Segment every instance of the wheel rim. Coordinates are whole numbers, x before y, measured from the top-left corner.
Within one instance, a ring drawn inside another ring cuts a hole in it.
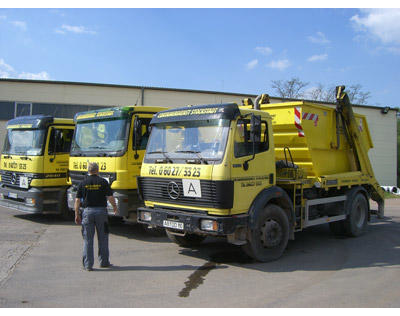
[[[261,242],[264,248],[272,248],[277,246],[281,243],[283,236],[283,231],[281,226],[280,223],[272,219],[270,219],[265,222],[261,228],[261,233],[260,231],[261,237]]]

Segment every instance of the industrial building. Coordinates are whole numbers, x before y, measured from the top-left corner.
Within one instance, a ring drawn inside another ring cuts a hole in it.
[[[45,114],[61,117],[72,118],[76,113],[102,107],[133,105],[139,105],[177,107],[192,104],[206,104],[232,102],[240,104],[243,98],[255,98],[256,95],[249,94],[194,90],[121,85],[71,82],[11,79],[0,79],[0,146],[3,147],[4,137],[6,132],[5,125],[8,120],[15,117],[24,115]],[[354,111],[367,117],[374,148],[369,153],[376,177],[381,185],[397,186],[397,110],[387,107],[381,107],[354,105]],[[271,103],[288,101],[277,97],[270,97]],[[334,108],[335,104],[317,102]]]

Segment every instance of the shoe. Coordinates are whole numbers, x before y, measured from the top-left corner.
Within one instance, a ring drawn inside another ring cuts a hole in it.
[[[101,268],[108,268],[114,266],[110,263],[104,265],[100,265]]]
[[[93,271],[93,268],[89,268],[83,267],[84,270],[89,271]]]

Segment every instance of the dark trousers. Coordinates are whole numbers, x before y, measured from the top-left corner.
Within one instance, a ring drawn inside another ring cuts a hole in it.
[[[92,268],[94,262],[93,245],[95,230],[97,231],[98,245],[98,255],[100,266],[105,266],[109,265],[109,249],[108,240],[109,236],[108,227],[108,216],[107,211],[105,207],[88,207],[84,209],[82,216],[82,233],[84,241],[83,252],[83,266],[86,268]]]

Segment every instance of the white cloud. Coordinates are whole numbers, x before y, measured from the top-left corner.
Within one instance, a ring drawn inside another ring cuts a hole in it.
[[[393,43],[400,44],[400,9],[391,9],[362,9],[360,15],[356,14],[349,19],[352,21],[357,31],[361,31],[365,32],[375,38],[380,40],[386,44]]]
[[[281,71],[287,68],[291,65],[289,61],[290,60],[284,59],[279,59],[281,60],[277,60],[271,61],[268,65],[267,63],[267,67],[269,67],[273,69],[277,69]]]
[[[5,62],[4,59],[0,59],[0,78],[17,78],[22,79],[43,80],[49,80],[51,79],[49,73],[45,71],[42,71],[38,73],[21,72],[17,72],[13,67]]]
[[[0,20],[4,20],[8,18],[4,15],[0,15]]]
[[[62,17],[66,16],[66,14],[62,11],[58,9],[52,9],[48,11],[54,14],[58,15]]]
[[[96,32],[89,29],[83,26],[74,26],[63,24],[60,29],[56,29],[55,32],[57,33],[64,34],[67,32],[75,33],[80,34],[96,34]]]
[[[0,59],[0,70],[1,70],[5,71],[10,72],[14,71],[13,67],[9,65],[6,63],[5,62],[3,59]]]
[[[314,55],[308,58],[307,61],[311,62],[318,61],[322,61],[327,59],[328,55],[326,54],[323,54],[319,55]]]
[[[329,44],[330,42],[331,41],[327,39],[324,33],[320,32],[318,32],[317,31],[316,36],[309,36],[307,37],[310,42],[318,44]]]
[[[260,53],[266,55],[268,55],[272,53],[272,49],[268,47],[256,47],[255,50]]]
[[[246,64],[246,68],[249,70],[255,68],[258,64],[258,59],[255,59],[251,61]]]
[[[21,29],[21,30],[25,31],[27,28],[26,22],[22,21],[11,21],[10,23],[16,27]]]
[[[41,71],[43,72],[35,73],[31,73],[23,72],[17,75],[19,79],[24,79],[41,80],[49,80],[50,78],[49,74],[45,71]]]

